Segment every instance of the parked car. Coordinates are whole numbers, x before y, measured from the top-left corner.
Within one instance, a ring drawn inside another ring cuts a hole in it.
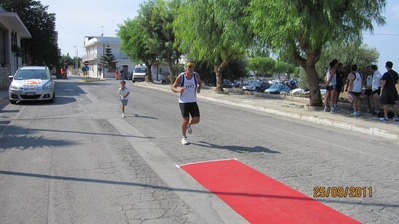
[[[244,81],[242,89],[244,91],[253,91],[251,90],[255,88],[255,85],[257,81],[252,81],[246,80],[248,81]]]
[[[49,69],[45,66],[24,66],[17,70],[14,76],[8,76],[12,81],[9,87],[9,99],[11,104],[14,104],[20,101],[48,101],[52,103],[54,102],[55,94],[55,85],[54,78],[51,74]]]
[[[252,90],[252,91],[259,92],[263,92],[270,87],[272,87],[270,86],[272,85],[267,82],[260,81],[258,82],[254,82],[255,84],[253,89]]]
[[[224,79],[222,84],[222,88],[232,88],[232,82],[226,79]]]
[[[283,92],[288,93],[289,93],[290,89],[287,85],[282,82],[277,82],[273,84],[269,88],[264,91],[265,93],[274,94],[279,94]]]
[[[241,81],[233,81],[231,84],[232,87],[235,88],[239,88],[241,84]]]
[[[291,94],[294,96],[303,96],[304,94],[308,94],[309,92],[310,91],[301,88],[297,88],[293,90],[292,89]],[[326,95],[326,90],[325,88],[321,88],[320,86],[320,91],[322,96]]]

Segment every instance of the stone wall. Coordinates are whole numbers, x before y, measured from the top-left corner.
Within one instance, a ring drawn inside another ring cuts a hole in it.
[[[0,66],[0,89],[4,89],[8,88],[9,84],[10,86],[10,81],[8,77],[11,73],[10,67],[8,66],[6,67]]]

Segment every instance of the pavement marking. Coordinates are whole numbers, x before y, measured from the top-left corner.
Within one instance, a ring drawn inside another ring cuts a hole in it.
[[[177,165],[167,155],[145,136],[127,122],[121,118],[107,119],[122,135],[126,135],[126,139],[145,161],[164,182],[191,208],[192,208],[199,217],[206,223],[248,223],[245,219],[238,214],[216,196],[211,193],[200,185],[190,176],[182,170],[176,167]],[[184,148],[180,148],[176,145],[176,150],[184,150]],[[140,136],[138,138],[129,136]],[[198,219],[193,221],[198,223]]]

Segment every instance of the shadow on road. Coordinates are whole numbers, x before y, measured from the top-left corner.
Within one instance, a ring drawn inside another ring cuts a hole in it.
[[[62,176],[58,176],[42,174],[37,174],[31,173],[0,170],[0,175],[17,176],[21,177],[36,178],[67,181],[71,181],[91,183],[108,184],[127,186],[148,188],[153,189],[169,191],[182,192],[189,192],[203,194],[216,194],[225,195],[254,197],[273,198],[277,198],[283,200],[314,200],[313,198],[307,197],[293,197],[280,195],[264,194],[254,194],[243,192],[212,192],[205,190],[198,190],[183,188],[174,188],[170,187],[147,184],[131,182],[118,181],[108,180],[94,179],[74,177]],[[320,201],[326,202],[342,204],[348,204],[368,206],[399,208],[398,204],[370,203],[355,201],[352,199],[345,201],[339,199],[335,200],[326,199]]]
[[[243,146],[225,145],[219,145],[206,142],[202,141],[198,142],[200,143],[191,143],[189,144],[203,147],[206,147],[214,149],[227,149],[227,150],[239,153],[246,152],[256,152],[275,153],[281,153],[261,146],[247,147]]]

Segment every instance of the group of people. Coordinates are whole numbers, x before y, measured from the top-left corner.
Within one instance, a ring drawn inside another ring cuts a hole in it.
[[[195,67],[195,63],[193,61],[189,61],[184,65],[185,71],[178,76],[172,86],[171,90],[176,93],[179,93],[179,105],[181,113],[182,119],[181,131],[182,135],[181,143],[185,145],[189,144],[187,138],[187,133],[192,135],[192,125],[199,123],[200,119],[200,113],[199,108],[197,102],[197,94],[200,93],[201,89],[202,82],[200,76],[197,72],[194,72]],[[130,92],[129,88],[126,87],[126,83],[123,79],[120,83],[120,87],[118,90],[118,98],[121,103],[122,117],[125,117],[125,108],[128,103]]]
[[[392,69],[394,64],[390,61],[386,61],[385,68],[388,70],[383,75],[378,71],[378,67],[374,65],[367,66],[367,72],[368,74],[364,83],[362,74],[358,70],[358,65],[351,65],[351,71],[348,75],[346,89],[349,95],[348,96],[351,100],[353,111],[352,116],[360,116],[360,112],[361,104],[360,97],[364,91],[366,97],[368,108],[368,112],[375,114],[380,114],[380,99],[383,105],[383,116],[379,119],[383,121],[388,121],[388,106],[391,105],[393,110],[395,121],[399,121],[396,102],[398,100],[398,93],[396,88],[396,84],[399,84],[399,80],[398,73]],[[338,62],[335,58],[330,64],[330,65],[325,76],[325,80],[326,94],[324,103],[325,105],[324,112],[337,112],[338,108],[337,104],[340,94],[343,90],[345,76],[343,70],[343,64]],[[372,103],[374,107],[372,111]]]

